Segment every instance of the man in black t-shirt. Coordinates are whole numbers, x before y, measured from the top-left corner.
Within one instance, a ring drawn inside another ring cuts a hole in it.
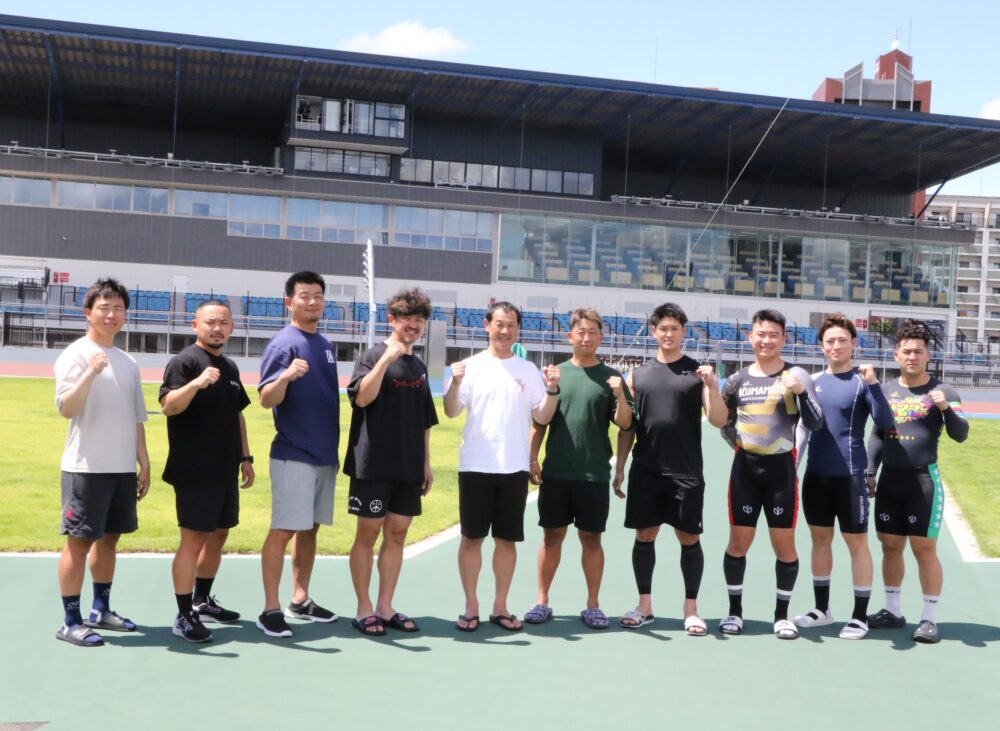
[[[200,305],[191,324],[196,334],[196,343],[184,349],[167,364],[159,397],[167,422],[169,452],[162,479],[174,487],[181,538],[172,569],[178,613],[171,632],[190,642],[206,642],[212,637],[201,621],[206,619],[222,623],[235,623],[240,615],[219,605],[211,594],[229,529],[238,524],[239,510],[238,475],[242,476],[241,488],[249,488],[254,480],[253,459],[249,451],[245,421],[241,412],[250,402],[239,377],[238,367],[221,353],[233,330],[232,314],[227,304],[211,299]]]
[[[613,484],[617,497],[626,497],[622,488],[625,464],[634,438],[635,442],[628,478],[625,526],[636,530],[632,561],[639,598],[638,606],[620,618],[621,627],[640,628],[654,621],[651,592],[655,555],[655,540],[663,523],[671,526],[680,545],[680,565],[685,591],[683,610],[685,632],[691,636],[706,636],[707,626],[697,613],[697,598],[704,569],[704,559],[701,544],[704,484],[701,442],[701,420],[703,408],[710,423],[720,427],[727,416],[713,366],[700,364],[682,353],[687,316],[677,304],[665,303],[650,313],[649,326],[659,346],[657,357],[629,373],[627,384],[635,399],[636,419],[633,430],[619,430],[616,469]]]
[[[400,291],[388,303],[388,322],[392,331],[388,339],[361,354],[347,390],[353,409],[344,469],[351,479],[347,510],[358,517],[355,540],[350,553],[350,569],[359,606],[352,625],[366,636],[384,636],[387,626],[405,632],[417,632],[417,623],[393,607],[393,596],[401,568],[404,542],[413,517],[421,514],[421,498],[430,491],[433,480],[429,448],[430,428],[438,423],[424,363],[412,353],[414,344],[420,340],[431,311],[431,301],[418,289]],[[376,605],[371,604],[370,591],[374,544],[381,531],[382,541],[378,557],[379,589]]]

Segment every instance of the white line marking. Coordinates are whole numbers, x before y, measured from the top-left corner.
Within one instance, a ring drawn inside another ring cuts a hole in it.
[[[952,496],[946,485],[941,482],[946,496],[944,510],[945,521],[952,536],[958,548],[963,561],[971,563],[991,562],[995,563],[1000,562],[1000,558],[991,558],[984,555],[969,524],[965,518],[957,501]]]

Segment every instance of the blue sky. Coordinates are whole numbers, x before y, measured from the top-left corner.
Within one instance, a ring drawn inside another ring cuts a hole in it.
[[[828,4],[763,0],[755,3],[729,0],[675,2],[671,0],[544,2],[424,2],[384,0],[373,4],[304,0],[287,3],[219,0],[174,0],[168,3],[124,3],[105,0],[3,0],[0,13],[294,45],[357,50],[505,67],[712,88],[782,97],[809,98],[825,76],[837,76],[861,61],[869,78],[873,73],[875,57],[888,50],[893,39],[913,57],[916,78],[933,80],[932,111],[945,114],[1000,119],[1000,53],[994,31],[1000,27],[1000,2],[953,4],[921,0],[873,2],[849,0]],[[948,184],[944,193],[1000,196],[1000,164]]]

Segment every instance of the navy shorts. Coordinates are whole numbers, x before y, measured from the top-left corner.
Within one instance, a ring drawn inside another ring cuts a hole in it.
[[[812,526],[833,528],[836,518],[842,533],[866,533],[868,528],[869,502],[867,481],[863,473],[855,475],[822,475],[806,471],[802,488],[802,507],[807,523]]]

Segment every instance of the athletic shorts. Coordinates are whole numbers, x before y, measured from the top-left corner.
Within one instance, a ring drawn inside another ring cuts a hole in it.
[[[938,466],[933,464],[923,468],[908,469],[890,468],[883,466],[878,480],[874,510],[877,532],[894,535],[938,538],[944,514],[944,494]]]
[[[62,521],[60,533],[81,539],[98,540],[106,534],[125,534],[137,531],[137,477],[135,473],[75,473],[62,471],[61,478]]]
[[[823,475],[806,471],[802,487],[802,507],[807,523],[812,526],[833,528],[836,519],[842,533],[866,533],[868,526],[869,502],[867,481],[863,473],[855,475]]]
[[[459,503],[461,535],[473,539],[481,539],[490,534],[496,539],[519,542],[524,540],[524,514],[528,489],[528,471],[506,474],[471,472],[459,472]]]
[[[625,527],[633,529],[649,528],[667,524],[682,532],[698,535],[703,532],[702,522],[705,483],[702,478],[695,476],[667,476],[652,474],[634,460],[629,470],[626,503]]]
[[[272,504],[271,529],[299,531],[312,529],[316,524],[331,525],[333,521],[333,505],[337,466],[320,466],[292,460],[272,459],[270,461],[270,474],[272,486]]]
[[[360,517],[380,519],[385,518],[387,513],[410,517],[419,516],[422,511],[421,501],[423,489],[423,482],[387,481],[364,480],[351,477],[349,486],[348,512]]]
[[[608,482],[598,482],[554,479],[542,477],[538,500],[539,526],[546,528],[561,528],[573,524],[581,531],[600,533],[605,532],[610,505],[610,487]]]
[[[798,503],[798,490],[794,451],[770,455],[761,455],[738,449],[734,457],[729,484],[729,504],[730,524],[734,526],[755,527],[762,509],[769,528],[795,528]]]
[[[227,486],[174,486],[177,518],[179,527],[195,531],[209,533],[219,529],[229,529],[239,524],[239,488],[235,482]]]

